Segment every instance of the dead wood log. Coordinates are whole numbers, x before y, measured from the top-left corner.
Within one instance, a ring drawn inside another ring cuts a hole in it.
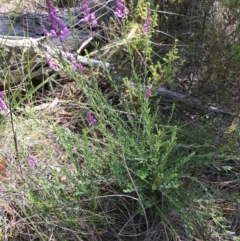
[[[239,116],[239,112],[232,112],[224,108],[210,103],[211,104],[206,104],[202,103],[199,99],[192,97],[191,95],[168,89],[164,87],[155,87],[151,90],[153,94],[155,94],[160,97],[162,102],[170,103],[171,104],[175,103],[176,104],[180,103],[191,109],[196,111],[196,112],[200,111],[205,113],[209,113],[222,114],[222,115],[234,117]],[[114,76],[113,78],[115,82],[119,85],[123,85],[125,81],[123,77],[119,75],[117,75],[114,71]],[[138,84],[132,82],[128,83],[128,84],[134,87],[138,88]],[[144,86],[143,89],[147,90],[152,87],[148,86]]]

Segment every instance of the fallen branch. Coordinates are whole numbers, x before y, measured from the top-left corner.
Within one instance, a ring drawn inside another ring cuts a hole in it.
[[[236,116],[240,113],[235,112],[235,113],[229,111],[217,106],[211,105],[202,104],[201,101],[195,98],[191,97],[191,95],[182,93],[175,91],[170,90],[164,87],[157,87],[152,89],[152,92],[155,93],[164,100],[168,100],[168,102],[177,103],[183,103],[193,108],[201,109],[202,111],[231,116]],[[115,75],[114,80],[115,78],[116,83],[121,84],[125,83],[124,82],[124,78],[120,76]],[[138,84],[131,82],[129,84],[137,88]],[[146,90],[150,88],[150,86],[145,86],[144,89]]]

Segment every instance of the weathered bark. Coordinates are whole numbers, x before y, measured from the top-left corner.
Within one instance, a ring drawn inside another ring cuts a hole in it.
[[[43,30],[41,25],[45,26],[46,30],[50,31],[52,27],[47,14],[29,13],[3,13],[5,14],[0,14],[0,85],[4,85],[7,79],[8,83],[17,83],[22,77],[18,74],[18,70],[24,77],[24,69],[26,69],[26,63],[33,62],[34,67],[37,60],[38,66],[45,65],[44,60],[41,55],[39,59],[39,54],[24,47],[7,46],[3,39],[1,41],[1,36],[11,36],[6,38],[14,39],[12,36],[15,36],[19,37],[17,41],[22,37],[22,41],[28,41],[28,38],[39,39],[44,36]],[[45,46],[45,48],[42,54],[47,54],[46,47],[50,47],[51,50],[60,50],[65,52],[74,53],[81,46],[83,42],[98,34],[99,34],[100,25],[94,28],[83,22],[82,20],[84,16],[81,4],[80,6],[63,10],[59,10],[57,13],[58,19],[71,29],[71,33],[60,41],[59,38],[53,38],[41,40],[41,46]],[[116,2],[112,0],[102,2],[98,0],[90,0],[91,12],[95,12],[99,23],[103,22],[107,23],[110,17],[113,16],[113,10]],[[9,79],[13,79],[10,82]]]
[[[26,36],[36,38],[38,38],[44,35],[42,29],[41,22],[49,32],[52,28],[51,23],[49,22],[47,14],[29,13],[5,13],[0,15],[0,35],[21,36]],[[97,28],[92,28],[82,21],[84,17],[83,13],[84,13],[83,7],[80,5],[79,7],[71,8],[63,10],[59,10],[57,13],[58,18],[65,23],[68,27],[76,29],[88,28],[94,31]],[[90,2],[91,12],[95,12],[97,18],[99,23],[103,22],[107,23],[109,20],[109,18],[114,16],[115,1],[111,0],[108,1],[92,0]]]

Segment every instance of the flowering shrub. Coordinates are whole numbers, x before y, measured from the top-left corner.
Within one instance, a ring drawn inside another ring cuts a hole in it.
[[[58,19],[56,12],[52,3],[51,0],[46,0],[48,14],[48,18],[52,25],[52,29],[51,29],[50,33],[52,36],[57,38],[58,36],[61,40],[63,38],[70,33],[69,29],[67,28],[63,22]],[[46,30],[45,27],[42,27],[45,35],[49,35],[48,34]]]
[[[87,115],[87,119],[89,123],[90,126],[96,125],[97,124],[97,120],[93,115],[90,110],[89,112],[88,110]]]
[[[93,26],[93,27],[98,25],[96,18],[95,13],[90,13],[89,1],[87,0],[83,0],[83,6],[84,14],[83,12],[84,17],[82,21],[89,24],[89,25]]]
[[[49,33],[43,24],[41,24],[41,25],[44,35],[48,37],[51,36],[55,38],[59,38],[61,40],[70,33],[69,29],[67,28],[63,22],[59,20],[57,16],[56,11],[51,1],[52,0],[46,0],[48,16],[48,19],[52,25],[52,28]],[[79,63],[78,63],[76,58],[72,55],[70,57],[62,51],[62,57],[65,59],[70,61],[72,70],[81,70],[83,66]],[[62,68],[62,64],[59,63],[48,55],[47,54],[46,59],[50,68],[54,70],[59,70]],[[88,20],[89,23],[90,19],[93,20],[95,16],[94,14],[88,15],[90,14],[90,10],[88,7],[88,1],[84,1],[84,21]],[[93,21],[93,25],[97,24]]]
[[[147,15],[146,20],[142,28],[142,33],[144,33],[148,32],[151,26],[151,16],[150,7],[148,7]]]
[[[152,91],[150,87],[147,87],[145,93],[145,97],[148,98],[152,95]]]
[[[133,117],[129,114],[126,115],[128,120],[131,120]]]
[[[61,64],[58,63],[50,57],[51,56],[46,55],[46,59],[48,63],[50,69],[54,70],[58,70],[61,69],[62,65],[61,67]]]
[[[71,62],[71,66],[72,70],[75,70],[73,71],[78,70],[82,70],[83,68],[83,66],[79,63],[77,61],[76,57],[74,55],[70,54],[70,55],[65,57],[65,59],[67,59]]]
[[[36,166],[40,161],[36,158],[33,156],[28,156],[27,158],[29,165],[34,166]]]
[[[116,4],[117,6],[114,13],[115,13],[116,16],[121,19],[125,18],[126,14],[127,16],[129,12],[128,7],[127,9],[124,5],[123,0],[116,0]]]

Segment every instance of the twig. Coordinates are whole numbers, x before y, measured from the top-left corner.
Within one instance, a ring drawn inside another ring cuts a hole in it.
[[[16,158],[19,165],[21,175],[23,176],[23,174],[20,161],[19,156],[18,144],[17,139],[17,135],[15,129],[13,118],[13,114],[12,109],[11,101],[9,101],[9,108],[10,120],[13,136],[15,150],[16,154]],[[10,93],[10,88],[8,84],[8,90]]]

